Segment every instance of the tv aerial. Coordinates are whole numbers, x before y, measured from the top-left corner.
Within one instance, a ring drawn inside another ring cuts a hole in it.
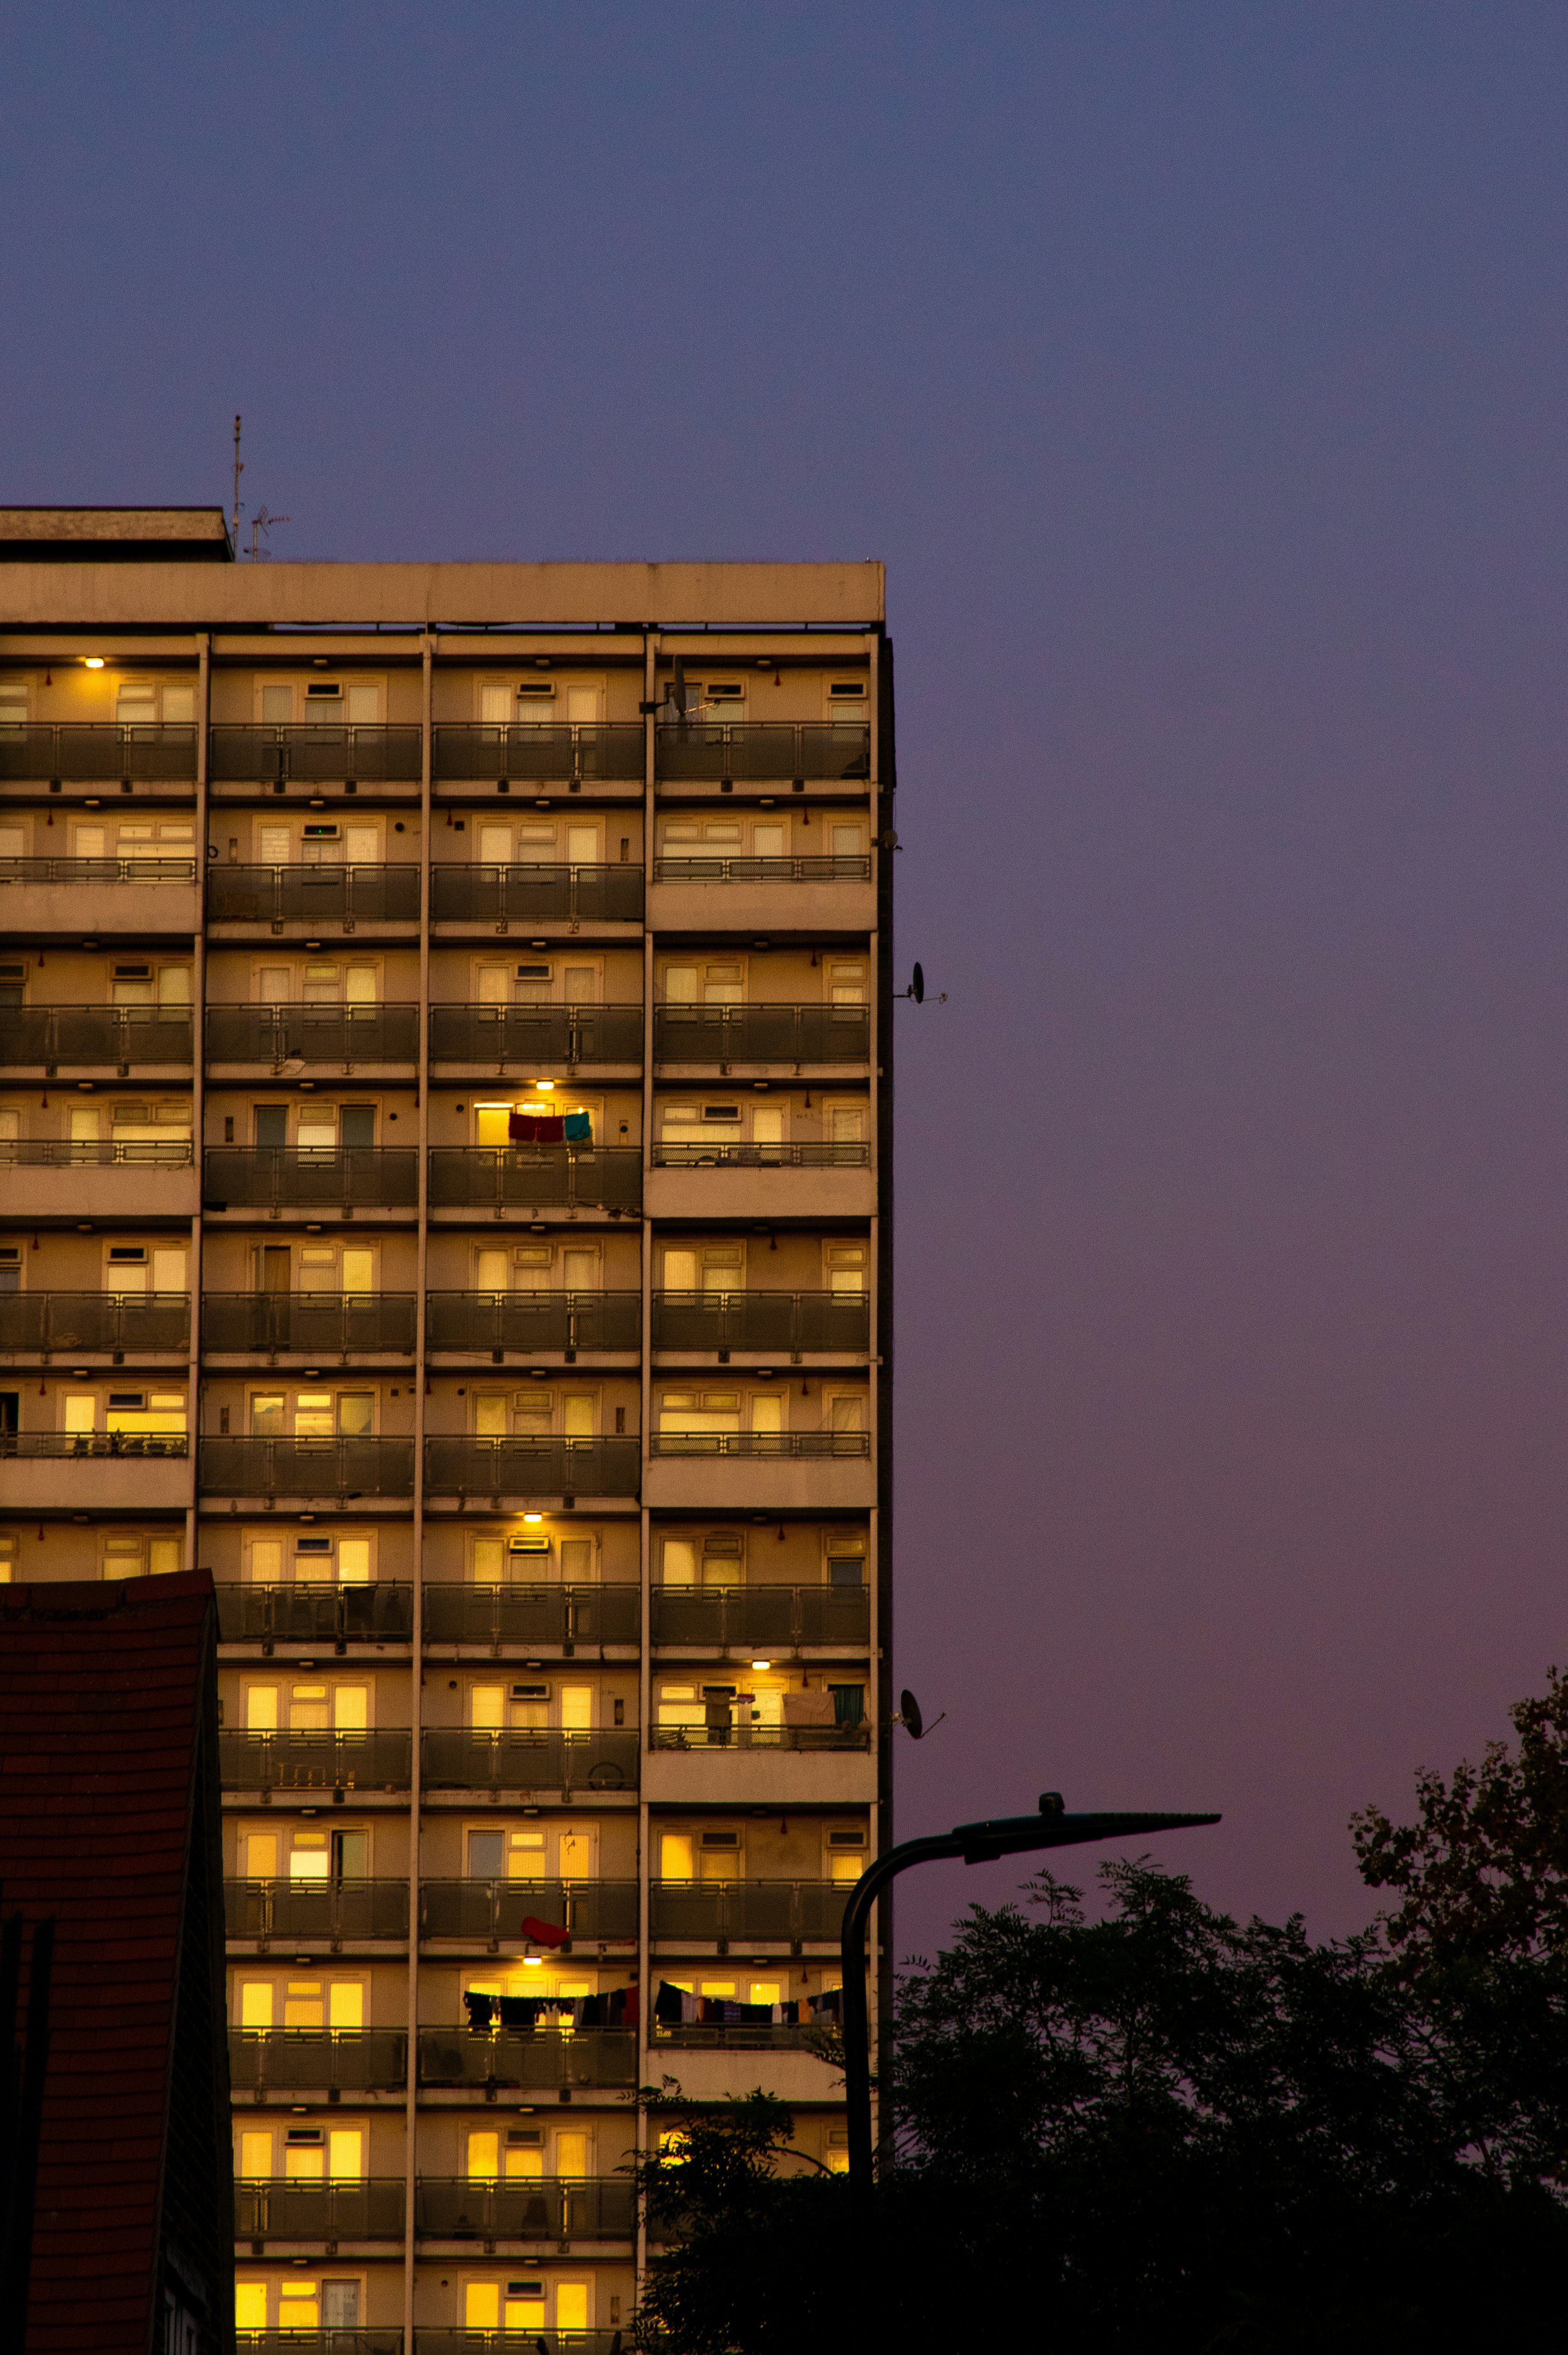
[[[292,519],[286,516],[272,514],[263,505],[252,517],[251,556],[252,561],[267,559],[271,553],[270,548],[258,548],[257,533],[269,534],[272,527],[289,523]]]
[[[918,1005],[924,1002],[925,993],[924,976],[922,964],[917,961],[913,965],[911,986],[902,993],[894,993],[895,998],[910,998]],[[934,1003],[947,1003],[947,993],[943,992],[934,999]]]

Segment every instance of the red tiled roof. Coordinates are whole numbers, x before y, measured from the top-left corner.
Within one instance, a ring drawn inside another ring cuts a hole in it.
[[[0,1912],[56,1918],[49,2046],[36,2204],[27,2355],[144,2355],[149,2338],[184,1893],[191,1834],[194,1764],[212,1643],[210,1576],[202,1572],[107,1584],[39,1584],[0,1588]]]

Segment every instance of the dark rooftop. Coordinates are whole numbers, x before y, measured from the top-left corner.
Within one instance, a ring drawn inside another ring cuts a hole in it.
[[[0,562],[165,561],[224,562],[234,558],[223,511],[220,507],[75,507],[0,506]]]

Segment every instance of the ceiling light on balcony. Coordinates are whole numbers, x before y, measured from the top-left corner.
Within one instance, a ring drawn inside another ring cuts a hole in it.
[[[771,1669],[772,1664],[771,1659],[758,1658],[752,1661],[751,1666],[754,1671],[766,1671]]]
[[[96,670],[101,670],[105,666],[104,657],[84,657],[84,666],[90,669]]]
[[[523,1514],[523,1519],[526,1525],[536,1525],[541,1523],[543,1518],[542,1514],[535,1512]]]
[[[541,1079],[533,1083],[540,1092],[551,1092],[555,1087],[556,1083],[553,1080],[546,1079]]]
[[[525,1967],[538,1967],[542,1966],[542,1957],[534,1954],[526,1954],[522,1958]]]

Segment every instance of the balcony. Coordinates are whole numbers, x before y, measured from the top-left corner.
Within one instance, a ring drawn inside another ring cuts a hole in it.
[[[208,1147],[204,1154],[204,1199],[207,1209],[225,1210],[230,1208],[411,1208],[418,1200],[417,1151],[413,1148],[350,1147],[337,1152],[310,1147]]]
[[[712,1945],[754,1942],[789,1945],[795,1949],[806,1943],[838,1945],[848,1888],[826,1881],[740,1881],[718,1885],[653,1881],[650,1887],[650,1937],[655,1943]]]
[[[859,1721],[824,1725],[740,1724],[720,1721],[685,1725],[657,1725],[649,1730],[650,1747],[656,1751],[726,1751],[752,1753],[824,1752],[858,1753],[869,1748],[869,1725],[863,1718]]]
[[[208,917],[210,922],[269,924],[274,931],[292,924],[311,931],[336,928],[351,932],[358,924],[389,922],[417,924],[420,913],[420,868],[414,864],[356,864],[208,867],[207,885]]]
[[[870,883],[872,863],[869,855],[741,858],[709,856],[660,856],[655,861],[653,880],[660,884],[696,885],[750,885]]]
[[[478,923],[490,930],[549,922],[641,922],[644,914],[645,872],[641,866],[543,863],[505,865],[441,862],[432,866],[432,920],[437,922]]]
[[[427,1296],[426,1346],[430,1351],[490,1355],[549,1351],[635,1352],[640,1344],[641,1296],[638,1292],[518,1292],[511,1293],[436,1293]]]
[[[869,1595],[866,1587],[831,1586],[794,1587],[762,1585],[720,1587],[654,1587],[651,1595],[652,1640],[656,1645],[705,1648],[787,1649],[814,1646],[863,1649],[869,1637]]]
[[[290,1731],[255,1732],[224,1730],[219,1736],[222,1786],[232,1790],[396,1791],[411,1787],[411,1732],[397,1728],[354,1732]]]
[[[225,1927],[229,1938],[304,1940],[334,1944],[407,1940],[409,1915],[409,1888],[406,1880],[302,1881],[225,1879]]]
[[[401,2240],[404,2230],[404,2183],[401,2178],[329,2182],[236,2179],[235,2186],[235,2239],[252,2241],[357,2242],[369,2239]],[[285,2334],[291,2349],[299,2345],[297,2334]],[[351,2334],[333,2332],[334,2339]]]
[[[68,1460],[109,1459],[127,1461],[188,1457],[188,1435],[183,1432],[12,1433],[0,1431],[0,1460]]]
[[[653,1142],[645,1207],[649,1217],[768,1220],[794,1216],[869,1218],[875,1210],[875,1185],[870,1174],[870,1147],[866,1142],[812,1141],[768,1143],[724,1142],[705,1139]]]
[[[141,937],[192,934],[197,928],[196,862],[192,857],[125,857],[99,858],[0,858],[0,929],[16,937],[62,933],[76,939],[93,932]]]
[[[531,780],[542,783],[570,784],[603,781],[644,783],[646,742],[641,721],[573,724],[438,723],[433,727],[432,777],[444,782]]]
[[[422,765],[422,730],[418,724],[225,724],[212,726],[209,737],[208,777],[211,783],[420,783]]]
[[[517,1583],[492,1585],[425,1584],[422,1630],[426,1642],[487,1646],[613,1643],[636,1645],[640,1639],[640,1589],[635,1585],[544,1585]]]
[[[618,1064],[642,1067],[645,1019],[641,1005],[534,1005],[440,1004],[431,1007],[431,1060],[480,1066],[497,1071],[511,1062],[536,1065]]]
[[[865,1458],[870,1452],[870,1435],[863,1431],[818,1430],[785,1432],[656,1432],[650,1438],[650,1455],[662,1458],[787,1460]]]
[[[346,1072],[357,1066],[389,1063],[414,1064],[420,1054],[420,1007],[414,1004],[376,1004],[357,1006],[287,1007],[219,1004],[208,1007],[204,1049],[208,1064],[263,1064],[276,1072],[290,1063],[336,1066]]]
[[[405,2030],[230,2030],[229,2036],[230,2083],[235,2091],[256,2092],[295,2089],[395,2090],[406,2084],[408,2037]]]
[[[373,1437],[315,1438],[219,1436],[201,1439],[198,1458],[198,1487],[202,1494],[261,1497],[409,1497],[413,1488],[413,1444],[411,1439]]]
[[[638,1934],[638,1883],[634,1880],[567,1881],[425,1881],[421,1887],[421,1937],[458,1939],[493,1950],[502,1942],[522,1943],[528,1936],[521,1924],[528,1916],[570,1931],[574,1940],[635,1942]]]
[[[0,1295],[0,1352],[48,1355],[54,1353],[110,1353],[133,1359],[154,1353],[187,1355],[189,1344],[190,1306],[188,1295],[173,1293],[127,1296],[101,1293],[32,1293]]]
[[[759,1290],[726,1293],[656,1292],[653,1296],[653,1346],[656,1351],[713,1354],[720,1351],[795,1355],[836,1353],[864,1356],[869,1343],[869,1302],[866,1294],[817,1292],[794,1293]]]
[[[135,1066],[190,1067],[193,1058],[193,1018],[189,1007],[34,1006],[0,1007],[0,1066],[37,1068],[48,1073],[60,1068],[112,1067],[124,1071]]]
[[[239,2330],[234,2334],[237,2355],[403,2355],[404,2335],[400,2326],[334,2328],[314,2331],[299,2331],[292,2329]]]
[[[725,1167],[748,1170],[860,1169],[869,1167],[869,1146],[865,1142],[728,1143],[699,1141],[688,1143],[655,1143],[652,1151],[653,1167],[662,1169],[685,1170]]]
[[[746,782],[868,781],[869,774],[869,730],[864,724],[802,723],[726,723],[689,721],[661,724],[656,730],[656,773],[661,782]]]
[[[634,1437],[564,1439],[436,1437],[426,1440],[426,1482],[430,1492],[460,1496],[637,1496],[640,1477],[640,1443]]]
[[[580,1732],[551,1729],[493,1732],[469,1728],[427,1728],[422,1736],[423,1781],[426,1788],[494,1792],[543,1790],[609,1794],[636,1790],[640,1765],[639,1737],[635,1728]]]
[[[690,2022],[669,2025],[659,2023],[654,2027],[652,2043],[658,2048],[729,2051],[814,2052],[818,2030],[808,2025],[763,2022],[750,2023]]]
[[[629,2029],[581,2030],[567,2034],[552,2029],[475,2031],[465,2028],[419,2031],[419,2082],[422,2087],[490,2085],[545,2090],[583,2087],[629,2087],[636,2083],[636,2030]]]
[[[595,2328],[578,2330],[537,2329],[530,2324],[518,2330],[492,2330],[449,2326],[419,2328],[414,2334],[415,2355],[623,2355],[623,2348],[630,2354],[630,2335],[627,2329]],[[307,2342],[297,2342],[302,2355],[313,2355]],[[248,2355],[243,2333],[238,2342],[241,2355]]]
[[[0,782],[122,782],[125,781],[194,782],[197,771],[197,730],[192,724],[122,724],[109,723],[33,724],[0,729]]]
[[[565,2179],[542,2177],[489,2181],[421,2178],[415,2194],[415,2231],[421,2237],[447,2241],[537,2241],[630,2240],[635,2232],[635,2197],[633,2183],[625,2177]],[[531,2355],[533,2335],[527,2336]]]
[[[361,1585],[245,1585],[224,1582],[216,1586],[220,1642],[347,1646],[349,1642],[405,1643],[411,1639],[414,1601],[411,1584],[377,1582]]]
[[[0,1462],[5,1502],[13,1513],[83,1510],[123,1512],[184,1510],[189,1498],[188,1439],[185,1432],[12,1432],[0,1433]],[[106,1467],[89,1471],[89,1464]]]
[[[654,1054],[657,1062],[693,1065],[764,1064],[800,1067],[866,1062],[869,1054],[869,1009],[864,1006],[763,1004],[727,1006],[662,1004],[655,1007]]]
[[[196,1208],[192,1142],[187,1133],[175,1132],[165,1139],[115,1142],[112,1140],[0,1139],[0,1178],[8,1213],[16,1220],[101,1217],[114,1220],[189,1219]]]
[[[768,934],[782,927],[796,932],[869,932],[877,922],[871,858],[863,855],[754,858],[668,855],[655,860],[648,900],[648,922],[653,929],[677,933],[704,934],[731,932]]]
[[[432,1209],[455,1209],[491,1210],[562,1209],[637,1209],[642,1197],[642,1156],[636,1148],[522,1146],[499,1147],[436,1147],[430,1152],[430,1203]]]
[[[315,1359],[359,1354],[411,1354],[415,1348],[417,1300],[415,1295],[273,1293],[204,1294],[201,1308],[202,1349],[210,1354],[258,1352],[303,1355]]]

